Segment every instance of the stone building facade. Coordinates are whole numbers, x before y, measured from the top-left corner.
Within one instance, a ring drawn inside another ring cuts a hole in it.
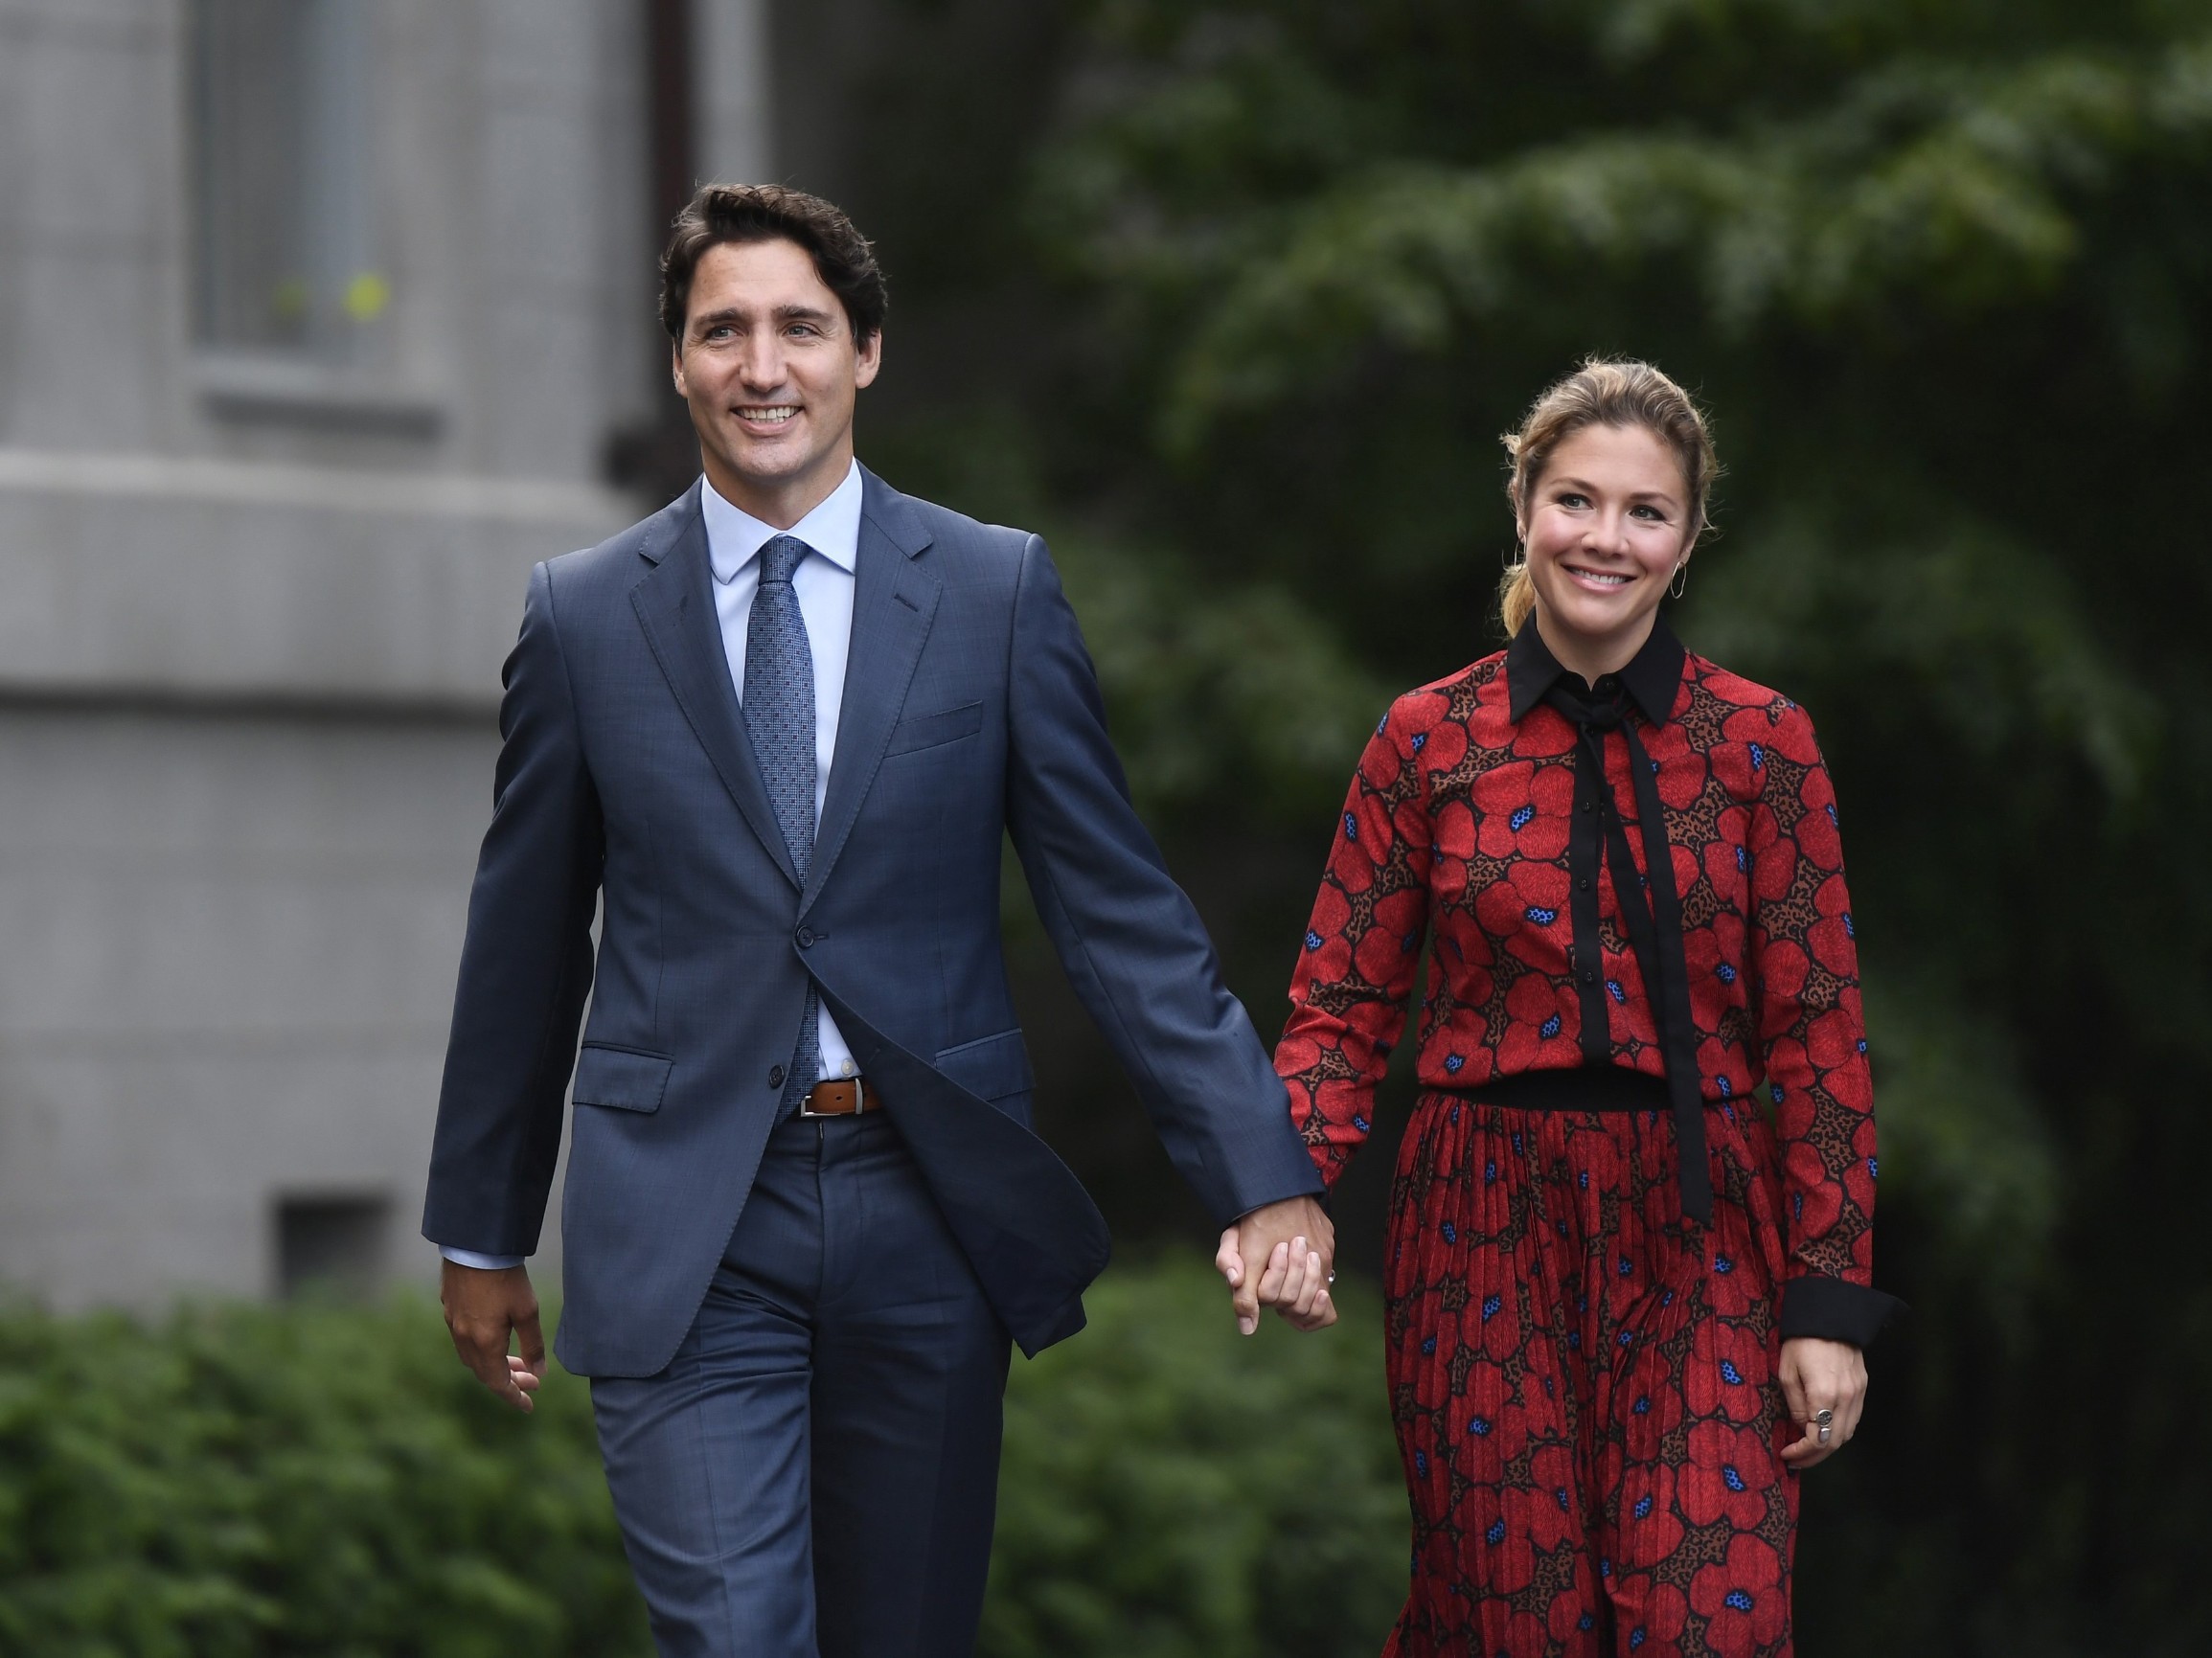
[[[415,1233],[468,879],[489,809],[498,677],[532,561],[600,539],[642,506],[607,484],[609,453],[664,407],[651,314],[653,66],[638,0],[0,0],[0,1279],[62,1306],[429,1274],[435,1254]],[[698,173],[760,177],[768,171],[764,0],[690,0],[686,118]]]

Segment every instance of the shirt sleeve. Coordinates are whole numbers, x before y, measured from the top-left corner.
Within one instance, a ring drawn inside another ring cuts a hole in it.
[[[1773,1103],[1783,1154],[1787,1262],[1782,1296],[1782,1332],[1868,1344],[1897,1304],[1871,1287],[1872,1226],[1877,1170],[1876,1133],[1851,902],[1844,875],[1834,792],[1808,716],[1793,705],[1784,705],[1777,719],[1767,711],[1745,711],[1768,725],[1750,745],[1752,769],[1764,782],[1750,829],[1752,900],[1747,939],[1766,1085]]]
[[[1416,741],[1441,699],[1415,693],[1395,703],[1366,746],[1333,834],[1332,847],[1289,990],[1291,1012],[1275,1053],[1275,1067],[1288,1089],[1291,1116],[1324,1179],[1333,1185],[1372,1127],[1375,1092],[1405,1023],[1422,938],[1426,930],[1432,841],[1425,781]]]

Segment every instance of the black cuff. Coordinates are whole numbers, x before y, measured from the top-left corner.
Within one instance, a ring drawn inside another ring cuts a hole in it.
[[[1781,1338],[1812,1337],[1848,1343],[1863,1350],[1871,1346],[1876,1336],[1894,1313],[1904,1310],[1905,1305],[1893,1296],[1834,1277],[1813,1275],[1790,1281],[1783,1290],[1780,1320]]]

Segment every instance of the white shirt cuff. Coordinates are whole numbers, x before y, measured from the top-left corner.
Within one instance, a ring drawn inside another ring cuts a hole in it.
[[[523,1264],[526,1257],[514,1255],[490,1255],[442,1245],[439,1250],[444,1260],[473,1269],[493,1271],[509,1269]]]

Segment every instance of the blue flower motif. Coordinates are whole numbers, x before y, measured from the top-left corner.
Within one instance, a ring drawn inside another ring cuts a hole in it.
[[[1801,1192],[1793,1194],[1792,1208],[1793,1217],[1801,1221],[1805,1195]]]
[[[1594,1628],[1594,1616],[1585,1610],[1581,1616],[1578,1622],[1577,1628],[1585,1631]]]
[[[1753,1598],[1746,1592],[1741,1589],[1734,1589],[1724,1599],[1724,1603],[1733,1609],[1743,1612],[1753,1611],[1755,1603]]]
[[[1533,805],[1525,805],[1516,809],[1509,818],[1509,829],[1516,832],[1527,825],[1536,815],[1536,809]]]
[[[1363,1134],[1369,1131],[1371,1125],[1368,1120],[1360,1115],[1355,1114],[1352,1120],[1352,1124],[1356,1130]]]
[[[1539,1034],[1546,1039],[1559,1036],[1562,1027],[1561,1017],[1554,1012],[1539,1028]]]
[[[1730,964],[1723,962],[1719,965],[1716,969],[1716,975],[1725,984],[1734,984],[1738,977],[1737,969]]]
[[[1770,1083],[1770,1095],[1774,1103],[1778,1104],[1782,1103],[1785,1098],[1785,1090],[1779,1082]]]
[[[1455,1053],[1447,1056],[1444,1064],[1448,1074],[1455,1075],[1465,1066],[1465,1057],[1461,1055]]]
[[[1432,1334],[1425,1339],[1422,1344],[1421,1351],[1425,1356],[1433,1356],[1436,1350],[1437,1338]]]
[[[1748,857],[1746,849],[1739,845],[1734,851],[1735,863],[1740,874],[1747,872],[1748,864]]]
[[[1581,1332],[1577,1330],[1569,1330],[1566,1339],[1566,1344],[1571,1351],[1579,1351],[1581,1346]]]
[[[1724,1381],[1730,1385],[1742,1385],[1743,1378],[1740,1373],[1730,1360],[1723,1358],[1720,1365],[1721,1374]]]
[[[1633,1516],[1640,1519],[1648,1516],[1653,1505],[1653,1499],[1649,1493],[1638,1500],[1633,1509]]]
[[[1428,733],[1417,733],[1410,739],[1409,747],[1417,753],[1424,748],[1428,738]]]
[[[1357,840],[1357,822],[1354,813],[1347,811],[1343,819],[1345,837],[1350,840]]]
[[[1633,1344],[1633,1332],[1625,1329],[1619,1333],[1617,1345],[1624,1349]]]
[[[1427,1459],[1425,1452],[1417,1450],[1415,1456],[1416,1474],[1425,1476],[1427,1470]]]
[[[1847,936],[1855,940],[1856,936],[1854,919],[1851,912],[1846,911],[1841,914],[1841,920],[1846,931]]]
[[[1856,1040],[1856,1051],[1864,1055],[1868,1050],[1868,1045],[1864,1036]]]
[[[1507,1533],[1503,1519],[1494,1521],[1485,1533],[1485,1541],[1494,1547],[1502,1543]]]
[[[1642,1415],[1649,1414],[1652,1408],[1652,1401],[1648,1396],[1640,1396],[1631,1407],[1633,1414]]]
[[[1866,1160],[1866,1165],[1870,1179],[1879,1179],[1878,1158],[1870,1155]]]
[[[1547,926],[1557,921],[1558,910],[1532,905],[1524,911],[1525,919],[1540,926]]]
[[[1755,771],[1763,769],[1766,756],[1762,745],[1752,742],[1749,746],[1749,755],[1752,767]]]
[[[1733,1272],[1733,1263],[1732,1259],[1723,1255],[1717,1255],[1714,1260],[1713,1270],[1719,1274],[1725,1275]]]
[[[1633,1262],[1631,1259],[1626,1256],[1621,1256],[1617,1262],[1617,1273],[1625,1278],[1633,1274]]]
[[[1587,1169],[1578,1172],[1578,1187],[1585,1191],[1588,1190],[1590,1177]]]
[[[1486,1323],[1502,1309],[1502,1296],[1493,1293],[1483,1301],[1481,1308],[1481,1320]]]
[[[1556,1488],[1555,1492],[1555,1498],[1562,1512],[1571,1511],[1571,1504],[1569,1494],[1565,1488]]]
[[[1723,1483],[1731,1492],[1744,1492],[1746,1488],[1745,1484],[1739,1472],[1733,1465],[1724,1465],[1722,1471]]]
[[[1455,1124],[1460,1121],[1461,1111],[1461,1106],[1454,1104],[1449,1114],[1449,1122]]]
[[[1628,1645],[1630,1651],[1638,1649],[1648,1640],[1648,1634],[1646,1628],[1638,1625],[1630,1635]]]
[[[1834,803],[1830,803],[1824,808],[1832,827],[1838,826],[1837,808]]]
[[[1723,1075],[1717,1079],[1718,1092],[1725,1099],[1732,1096],[1732,1084],[1730,1079]]]
[[[1606,988],[1617,1004],[1625,1004],[1626,998],[1625,988],[1618,980],[1608,979],[1606,983]]]
[[[1601,1556],[1599,1569],[1602,1577],[1609,1579],[1613,1573],[1612,1563],[1609,1558]]]
[[[1567,1237],[1569,1232],[1568,1225],[1565,1219],[1562,1217],[1556,1221],[1556,1228],[1558,1235],[1563,1238]]]
[[[1522,1132],[1516,1130],[1512,1137],[1513,1149],[1516,1155],[1523,1154],[1524,1149]]]
[[[1676,1292],[1671,1288],[1662,1293],[1660,1300],[1662,1307],[1671,1306],[1676,1297]]]
[[[1421,936],[1417,930],[1402,936],[1401,942],[1401,953],[1410,953],[1418,944]]]
[[[1447,1244],[1456,1242],[1456,1232],[1452,1222],[1448,1221],[1441,1223],[1440,1232]]]
[[[1486,1437],[1492,1432],[1492,1424],[1488,1418],[1477,1416],[1471,1419],[1469,1424],[1469,1432],[1476,1437]]]
[[[1305,948],[1310,951],[1316,950],[1323,946],[1325,941],[1316,931],[1309,930],[1305,936]]]
[[[1497,1166],[1494,1160],[1486,1161],[1484,1177],[1486,1184],[1494,1184],[1497,1179]]]

